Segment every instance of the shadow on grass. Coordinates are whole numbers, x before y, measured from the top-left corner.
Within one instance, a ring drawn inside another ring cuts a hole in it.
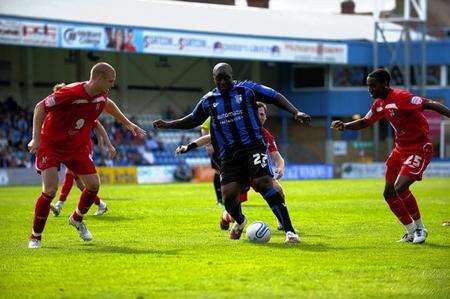
[[[269,243],[265,244],[254,244],[257,246],[266,246],[270,247],[275,248],[290,250],[310,251],[313,252],[324,252],[328,250],[329,248],[327,245],[319,243],[312,244],[306,243],[293,244],[277,243]]]
[[[100,221],[107,221],[112,222],[121,221],[134,220],[138,219],[136,217],[130,218],[123,216],[114,216],[106,215],[104,216],[93,216],[88,218],[89,221],[93,220]]]
[[[152,249],[136,248],[121,246],[104,245],[100,245],[89,243],[91,244],[84,244],[83,247],[85,247],[87,251],[91,252],[106,253],[130,254],[139,254],[160,255],[178,255],[179,249],[160,250],[156,249]]]
[[[134,197],[101,197],[102,200],[106,202],[113,201],[127,201],[136,200],[136,198]]]
[[[414,245],[422,247],[429,247],[435,249],[450,249],[450,244],[443,244],[429,243],[426,243],[422,244],[414,244]]]

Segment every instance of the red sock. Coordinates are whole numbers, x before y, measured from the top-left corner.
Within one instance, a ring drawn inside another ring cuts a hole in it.
[[[402,200],[398,197],[397,197],[387,199],[386,200],[391,210],[397,217],[403,225],[407,225],[411,223],[412,223],[413,219],[411,217]]]
[[[83,216],[87,213],[89,209],[92,205],[97,195],[97,192],[93,192],[89,191],[85,188],[82,193],[80,197],[78,205],[75,211],[73,212],[71,217],[76,221],[82,222],[81,221],[83,220]]]
[[[248,193],[246,192],[241,194],[239,200],[240,198],[240,202],[244,202],[248,200]]]
[[[42,193],[40,197],[37,200],[35,205],[35,209],[33,221],[33,225],[31,238],[39,239],[40,241],[42,232],[43,232],[50,209],[50,204],[53,198],[53,197],[50,196],[44,193]]]
[[[100,205],[100,198],[96,195],[96,196],[94,200],[94,204],[98,206]]]
[[[403,201],[403,202],[410,215],[413,220],[417,220],[421,218],[420,212],[418,207],[417,202],[414,196],[410,191],[408,188],[407,190],[406,190],[397,196]]]
[[[74,179],[74,175],[72,174],[73,173],[67,172],[62,186],[60,195],[59,200],[64,202],[66,199],[73,185]]]

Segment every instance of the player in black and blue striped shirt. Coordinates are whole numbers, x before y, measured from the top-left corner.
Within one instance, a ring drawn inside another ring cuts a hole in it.
[[[296,121],[302,124],[310,122],[310,116],[298,110],[281,94],[270,88],[251,81],[233,81],[232,67],[225,63],[218,63],[213,70],[213,77],[217,87],[201,98],[192,113],[180,119],[171,121],[157,120],[152,124],[158,129],[190,129],[201,125],[211,115],[211,133],[212,143],[221,160],[221,173],[222,195],[226,209],[236,221],[230,233],[230,239],[239,239],[247,220],[242,213],[239,197],[242,187],[252,180],[257,188],[268,203],[272,210],[276,210],[283,217],[283,225],[287,231],[286,236],[286,243],[297,243],[299,239],[291,223],[288,211],[283,202],[283,198],[273,186],[272,181],[272,174],[267,159],[267,146],[264,140],[258,115],[257,100],[269,104],[275,105],[291,113]]]

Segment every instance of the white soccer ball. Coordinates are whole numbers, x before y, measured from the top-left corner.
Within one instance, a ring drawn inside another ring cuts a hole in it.
[[[246,230],[246,234],[250,242],[259,243],[266,243],[270,240],[271,236],[271,232],[269,226],[265,223],[261,221],[256,221],[249,225]]]

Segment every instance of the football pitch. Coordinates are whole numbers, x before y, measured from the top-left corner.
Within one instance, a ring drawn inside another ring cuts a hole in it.
[[[99,217],[91,216],[96,207],[92,207],[85,222],[95,238],[90,242],[83,242],[66,220],[75,206],[80,192],[74,188],[59,218],[50,215],[43,237],[41,250],[27,249],[35,200],[40,191],[39,187],[0,187],[0,298],[33,298],[175,298],[180,297],[203,298],[270,298],[274,297],[345,298],[375,297],[382,298],[450,298],[450,227],[440,225],[450,218],[450,179],[426,179],[413,186],[412,190],[418,199],[429,236],[425,244],[417,245],[394,242],[403,235],[403,229],[389,210],[382,197],[383,180],[339,180],[282,182],[293,222],[301,237],[301,244],[284,244],[284,233],[276,231],[275,218],[263,199],[253,192],[243,207],[249,223],[258,220],[266,221],[272,229],[272,238],[269,243],[260,245],[249,243],[244,235],[237,241],[229,240],[227,232],[220,230],[218,221],[223,208],[216,205],[211,184],[129,185],[104,185],[99,194],[109,205],[108,213]]]

